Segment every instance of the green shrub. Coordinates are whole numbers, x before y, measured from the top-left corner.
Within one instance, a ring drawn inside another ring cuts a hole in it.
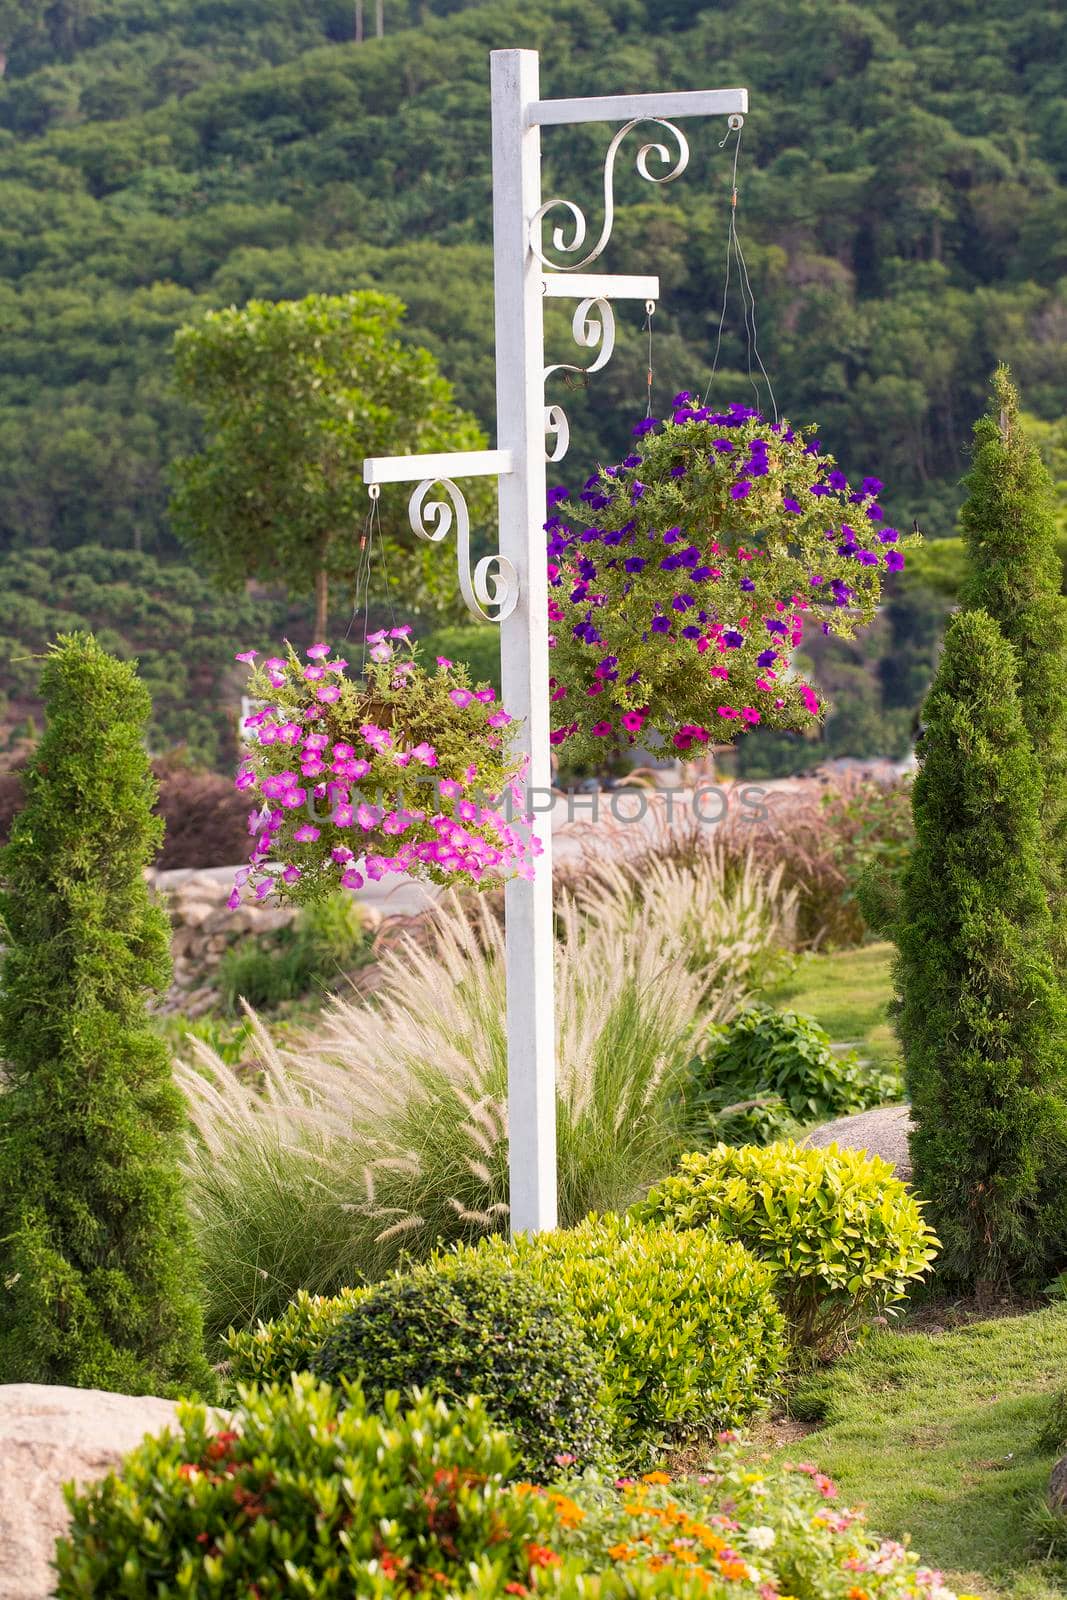
[[[784,1140],[767,1148],[716,1146],[712,1151],[683,1156],[679,1173],[657,1185],[635,1212],[642,1218],[683,1228],[707,1228],[744,1244],[773,1274],[777,1295],[798,1347],[821,1357],[830,1355],[848,1330],[905,1299],[910,1285],[925,1273],[936,1253],[937,1241],[923,1219],[921,1207],[883,1159],[834,1147],[806,1150]]]
[[[291,926],[273,935],[270,944],[248,939],[226,951],[219,965],[217,980],[225,1009],[236,1012],[242,999],[254,1008],[269,1009],[328,985],[369,958],[370,946],[360,905],[351,894],[337,893],[320,902],[303,907]]]
[[[151,903],[143,874],[159,843],[163,825],[150,813],[156,790],[143,744],[150,699],[132,666],[108,656],[90,636],[60,637],[47,658],[40,680],[48,711],[46,731],[25,775],[25,801],[2,853],[0,910],[6,954],[0,979],[0,1060],[4,1063],[0,1102],[0,1383],[34,1382],[157,1394],[179,1384],[209,1393],[214,1384],[203,1354],[195,1254],[178,1163],[186,1119],[166,1048],[148,1023],[146,995],[164,990],[170,977],[169,929],[165,915]]]
[[[895,1073],[863,1065],[855,1051],[836,1053],[826,1032],[811,1017],[761,1004],[747,1009],[731,1022],[710,1028],[704,1049],[693,1061],[692,1111],[700,1121],[706,1117],[715,1136],[727,1142],[765,1144],[798,1124],[829,1120],[901,1097],[901,1081]]]
[[[528,1582],[531,1566],[528,1548],[542,1537],[546,1509],[536,1497],[510,1494],[504,1485],[515,1465],[510,1446],[476,1399],[453,1408],[424,1396],[404,1407],[394,1393],[380,1412],[369,1407],[357,1387],[332,1388],[304,1374],[288,1385],[246,1390],[230,1427],[218,1433],[202,1407],[182,1406],[178,1431],[147,1440],[127,1458],[118,1476],[111,1475],[81,1494],[67,1491],[73,1522],[57,1551],[57,1600],[121,1595],[136,1600],[163,1595],[291,1597],[326,1600],[406,1595],[427,1588],[440,1595],[440,1573],[453,1591],[477,1568],[482,1593],[501,1596],[505,1582]]]
[[[624,1216],[591,1216],[571,1230],[519,1236],[512,1243],[498,1237],[456,1250],[456,1258],[492,1259],[518,1267],[552,1291],[564,1292],[576,1309],[582,1329],[602,1361],[615,1418],[619,1450],[630,1455],[644,1453],[662,1441],[701,1429],[728,1425],[750,1414],[769,1397],[784,1360],[783,1322],[774,1302],[770,1273],[738,1244],[720,1240],[703,1231],[681,1233],[668,1226],[642,1224]]]
[[[223,1341],[227,1360],[227,1376],[231,1387],[248,1382],[285,1382],[295,1372],[310,1370],[312,1361],[327,1335],[335,1329],[343,1316],[359,1304],[369,1292],[364,1288],[346,1288],[334,1297],[309,1294],[305,1289],[298,1291],[292,1302],[274,1320],[257,1322],[254,1328],[228,1331]]]
[[[959,594],[963,608],[986,612],[1010,645],[1018,677],[1019,711],[1032,751],[1040,835],[1039,865],[1051,911],[1053,951],[1060,971],[1067,960],[1067,600],[1061,591],[1064,573],[1057,538],[1057,491],[1053,479],[1020,415],[1019,396],[1007,367],[1001,364],[994,373],[989,407],[974,427],[973,462],[966,480],[967,497],[958,515],[967,550],[967,573]]]
[[[540,1479],[556,1470],[554,1458],[563,1453],[582,1465],[606,1458],[611,1432],[602,1372],[571,1307],[530,1276],[498,1261],[468,1253],[389,1278],[355,1302],[325,1339],[312,1364],[316,1375],[333,1382],[343,1378],[361,1382],[368,1404],[381,1405],[388,1390],[425,1389],[450,1401],[476,1393],[496,1422],[510,1432],[524,1471]]]
[[[898,951],[894,974],[899,1002],[895,1011],[914,1123],[910,1141],[914,1181],[944,1246],[938,1271],[957,1284],[1039,1288],[1062,1268],[1067,1254],[1067,996],[1056,963],[1057,929],[1049,909],[1046,870],[1050,843],[1041,833],[1041,808],[1048,796],[1023,719],[1016,656],[989,615],[974,611],[959,613],[950,624],[928,702],[914,794],[916,844],[902,877],[894,936]]]

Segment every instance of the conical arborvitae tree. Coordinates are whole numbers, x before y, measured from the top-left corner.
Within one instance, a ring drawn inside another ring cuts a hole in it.
[[[1041,773],[1042,872],[1053,918],[1053,941],[1063,980],[1067,980],[1067,830],[1067,600],[1062,593],[1062,569],[1056,541],[1055,494],[1052,479],[1035,446],[1026,437],[1019,420],[1019,398],[1007,368],[1001,365],[993,376],[990,408],[975,426],[973,466],[966,480],[968,495],[960,516],[968,551],[968,577],[960,594],[963,608],[987,611],[1016,653],[1021,712]]]
[[[142,871],[159,846],[163,826],[151,813],[155,789],[142,741],[151,703],[133,668],[107,655],[91,637],[60,637],[46,661],[41,682],[49,722],[26,776],[26,803],[0,856],[0,913],[6,950],[0,981],[0,1382],[56,1383],[137,1393],[211,1390],[212,1378],[204,1359],[192,1240],[178,1170],[178,1143],[185,1113],[164,1046],[148,1027],[144,991],[162,989],[170,971],[168,920],[150,902]]]
[[[1049,949],[1050,917],[1041,877],[1039,810],[1042,786],[1019,705],[1014,655],[993,619],[977,610],[953,619],[927,704],[914,797],[916,844],[903,875],[895,925],[899,1006],[897,1017],[915,1126],[911,1141],[915,1182],[943,1244],[942,1269],[952,1279],[977,1285],[1044,1284],[1067,1263],[1067,1105],[1060,1088],[1067,1051],[1067,1017]]]

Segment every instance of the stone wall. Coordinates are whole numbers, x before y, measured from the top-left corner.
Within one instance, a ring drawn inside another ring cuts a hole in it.
[[[157,1009],[166,1012],[179,1012],[190,1020],[214,1008],[219,998],[213,980],[226,950],[250,936],[269,935],[291,924],[298,912],[293,907],[243,905],[232,912],[226,903],[233,884],[234,868],[148,872],[148,879],[171,917],[174,970],[172,985]]]

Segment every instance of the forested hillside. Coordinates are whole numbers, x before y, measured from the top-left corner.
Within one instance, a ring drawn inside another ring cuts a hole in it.
[[[178,553],[166,523],[167,463],[195,441],[190,416],[171,391],[168,352],[174,327],[209,306],[374,285],[391,289],[409,303],[409,336],[434,350],[463,403],[492,431],[488,49],[512,44],[539,48],[546,95],[748,84],[752,109],[744,130],[739,222],[759,305],[760,347],[784,411],[799,420],[819,419],[823,438],[848,466],[884,477],[892,516],[936,535],[951,533],[965,446],[994,361],[1010,361],[1029,410],[1052,419],[1067,410],[1067,30],[1063,14],[1032,0],[717,0],[559,0],[474,4],[385,0],[386,38],[355,44],[350,0],[0,0],[8,63],[0,89],[0,427],[0,552],[40,545],[71,551],[88,542],[168,556]],[[675,186],[648,186],[620,162],[620,212],[606,268],[660,272],[655,354],[659,399],[706,379],[722,295],[729,171],[721,124],[692,124],[692,168]],[[570,472],[617,448],[644,399],[644,359],[639,307],[623,308],[615,360],[566,402],[574,428]],[[604,128],[547,130],[545,192],[573,196],[596,214]],[[726,323],[721,397],[745,393],[743,321],[736,297]],[[572,351],[562,311],[552,307],[556,360]]]

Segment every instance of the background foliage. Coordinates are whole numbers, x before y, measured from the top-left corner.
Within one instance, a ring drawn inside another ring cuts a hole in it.
[[[818,418],[827,447],[886,478],[892,520],[939,536],[953,531],[965,441],[994,362],[1009,360],[1029,409],[1057,420],[1067,398],[1064,19],[1035,0],[871,0],[744,0],[528,0],[491,4],[448,0],[386,0],[386,39],[352,44],[353,9],[341,0],[196,0],[56,0],[0,10],[8,57],[0,89],[0,311],[6,359],[0,381],[0,552],[103,544],[173,560],[178,549],[165,515],[169,462],[197,446],[195,419],[169,384],[167,350],[177,325],[225,304],[385,286],[410,305],[406,337],[437,355],[462,405],[492,430],[487,49],[507,44],[540,47],[546,95],[746,83],[753,89],[742,160],[740,221],[760,306],[761,346],[783,407],[800,422]],[[639,260],[660,273],[664,298],[656,319],[657,398],[705,379],[714,345],[725,247],[728,165],[714,129],[694,125],[694,164],[681,183],[656,191],[620,167],[620,212],[606,270]],[[944,610],[927,598],[888,606],[866,656],[837,645],[819,674],[840,708],[825,749],[905,748]],[[618,458],[644,386],[639,325],[623,310],[617,357],[586,389],[567,394],[575,463]],[[546,192],[594,198],[602,133],[594,127],[546,135]],[[745,395],[740,308],[727,318],[719,399]],[[745,755],[751,769],[805,765],[806,747],[758,738]],[[553,360],[571,349],[562,309],[550,307]]]

